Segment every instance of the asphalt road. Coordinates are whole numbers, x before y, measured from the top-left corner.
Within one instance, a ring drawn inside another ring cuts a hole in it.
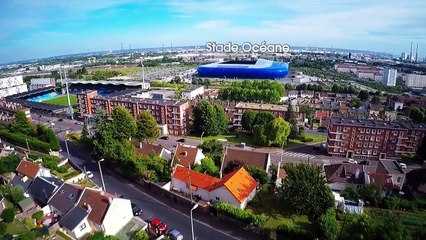
[[[189,213],[189,208],[175,203],[168,199],[149,193],[142,187],[126,180],[109,170],[104,164],[102,168],[106,189],[109,193],[114,193],[118,195],[123,195],[139,206],[143,211],[141,218],[148,221],[154,218],[158,218],[162,220],[168,225],[169,229],[176,229],[180,231],[186,239],[191,239],[191,233]],[[199,239],[260,239],[247,232],[226,225],[216,220],[212,217],[199,214],[194,211],[194,228],[195,236]],[[71,143],[68,143],[71,156],[71,161],[80,167],[92,172],[94,176],[92,179],[98,186],[102,186],[98,165],[94,160],[92,160],[89,153],[83,151]],[[63,141],[61,142],[62,148],[65,149]]]

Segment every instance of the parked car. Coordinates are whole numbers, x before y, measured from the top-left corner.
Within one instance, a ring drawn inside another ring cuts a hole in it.
[[[167,224],[163,223],[160,219],[156,218],[149,223],[149,227],[153,230],[154,230],[156,234],[160,235],[166,233],[167,231]]]
[[[93,178],[94,175],[93,174],[91,171],[86,171],[86,176],[89,178]]]
[[[142,209],[137,206],[136,204],[132,203],[131,204],[131,205],[134,217],[135,216],[140,216],[142,213]]]
[[[183,139],[178,139],[177,142],[181,142],[182,143],[186,142],[186,139],[182,138]]]
[[[164,136],[160,137],[160,139],[167,140],[169,140],[169,136]]]
[[[360,164],[364,165],[368,165],[371,163],[367,160],[364,160],[359,163]]]
[[[355,160],[350,158],[349,160],[348,158],[348,163],[353,164],[357,164],[359,163]]]
[[[320,150],[320,147],[318,146],[313,146],[313,150]]]
[[[399,163],[399,165],[402,169],[406,169],[407,167],[408,166],[404,163]]]
[[[167,234],[170,240],[183,240],[183,236],[178,230],[174,229],[170,230]]]

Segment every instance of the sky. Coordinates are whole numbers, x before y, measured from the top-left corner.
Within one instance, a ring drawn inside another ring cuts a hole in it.
[[[399,55],[403,52],[410,52],[410,42],[419,43],[419,52],[422,57],[426,55],[426,0],[397,1],[393,0],[299,0],[295,1],[281,0],[105,0],[0,0],[0,63],[29,59],[84,52],[121,49],[121,42],[125,49],[147,47],[204,45],[209,42],[225,43],[229,42],[241,44],[247,41],[259,44],[264,40],[268,43],[287,44],[295,46],[311,46],[380,51]]]

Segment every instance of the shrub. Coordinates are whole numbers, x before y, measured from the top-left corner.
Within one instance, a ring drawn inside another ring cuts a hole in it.
[[[28,226],[29,229],[35,229],[36,227],[36,226],[33,219],[28,218],[24,218],[23,223],[24,221],[24,224]]]
[[[4,236],[4,235],[6,232],[7,228],[7,224],[5,223],[0,223],[0,236]]]
[[[13,222],[13,221],[15,217],[15,209],[13,208],[8,208],[4,209],[1,215],[1,218],[5,221],[3,222],[9,223]]]
[[[65,166],[61,166],[57,168],[57,172],[62,173],[67,173],[68,171],[68,170]]]
[[[304,229],[296,228],[293,224],[287,223],[285,223],[278,226],[277,230],[277,234],[278,238],[276,239],[296,239],[294,240],[304,239],[309,240],[314,238],[313,234],[311,232]]]
[[[32,215],[32,219],[36,219],[37,220],[42,218],[43,216],[43,211],[39,211],[37,212]]]
[[[16,169],[20,162],[20,157],[17,155],[12,155],[13,154],[3,157],[0,158],[0,174],[13,172]]]
[[[30,148],[31,149],[37,150],[43,152],[48,153],[50,149],[51,148],[49,144],[41,141],[35,138],[30,137],[26,135],[18,133],[11,133],[9,130],[3,129],[1,130],[0,131],[0,137],[8,142],[12,143],[25,148],[27,147],[27,141]]]
[[[61,161],[58,157],[49,155],[43,157],[43,166],[52,170],[52,171],[57,170],[58,167],[57,166],[60,162]]]
[[[226,203],[220,202],[213,204],[217,211],[223,213],[223,214],[236,219],[244,222],[248,224],[252,223],[255,226],[259,227],[263,225],[266,220],[265,216],[255,214],[248,211],[243,210]]]
[[[28,158],[33,159],[31,160],[36,160],[40,157],[39,154],[33,152],[29,152],[31,153],[28,153]]]
[[[325,239],[332,240],[337,239],[338,228],[338,224],[336,219],[336,215],[334,209],[335,208],[330,208],[318,219],[319,233],[321,239]]]
[[[149,237],[148,233],[144,230],[140,230],[139,233],[138,231],[135,237],[135,240],[148,240],[149,238]]]

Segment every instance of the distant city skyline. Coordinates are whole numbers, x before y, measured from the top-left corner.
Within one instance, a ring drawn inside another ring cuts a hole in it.
[[[398,56],[403,52],[410,53],[410,43],[419,44],[419,59],[423,59],[426,51],[426,17],[424,13],[426,2],[422,0],[402,1],[379,0],[375,1],[359,0],[332,1],[304,0],[297,3],[271,0],[255,1],[236,0],[231,2],[224,0],[213,1],[199,0],[182,1],[178,0],[161,1],[115,0],[66,1],[54,0],[11,0],[0,2],[0,63],[91,51],[120,50],[122,42],[124,49],[157,47],[204,45],[208,41],[241,43],[248,41],[256,43],[266,42],[304,46],[329,47],[387,52]]]

